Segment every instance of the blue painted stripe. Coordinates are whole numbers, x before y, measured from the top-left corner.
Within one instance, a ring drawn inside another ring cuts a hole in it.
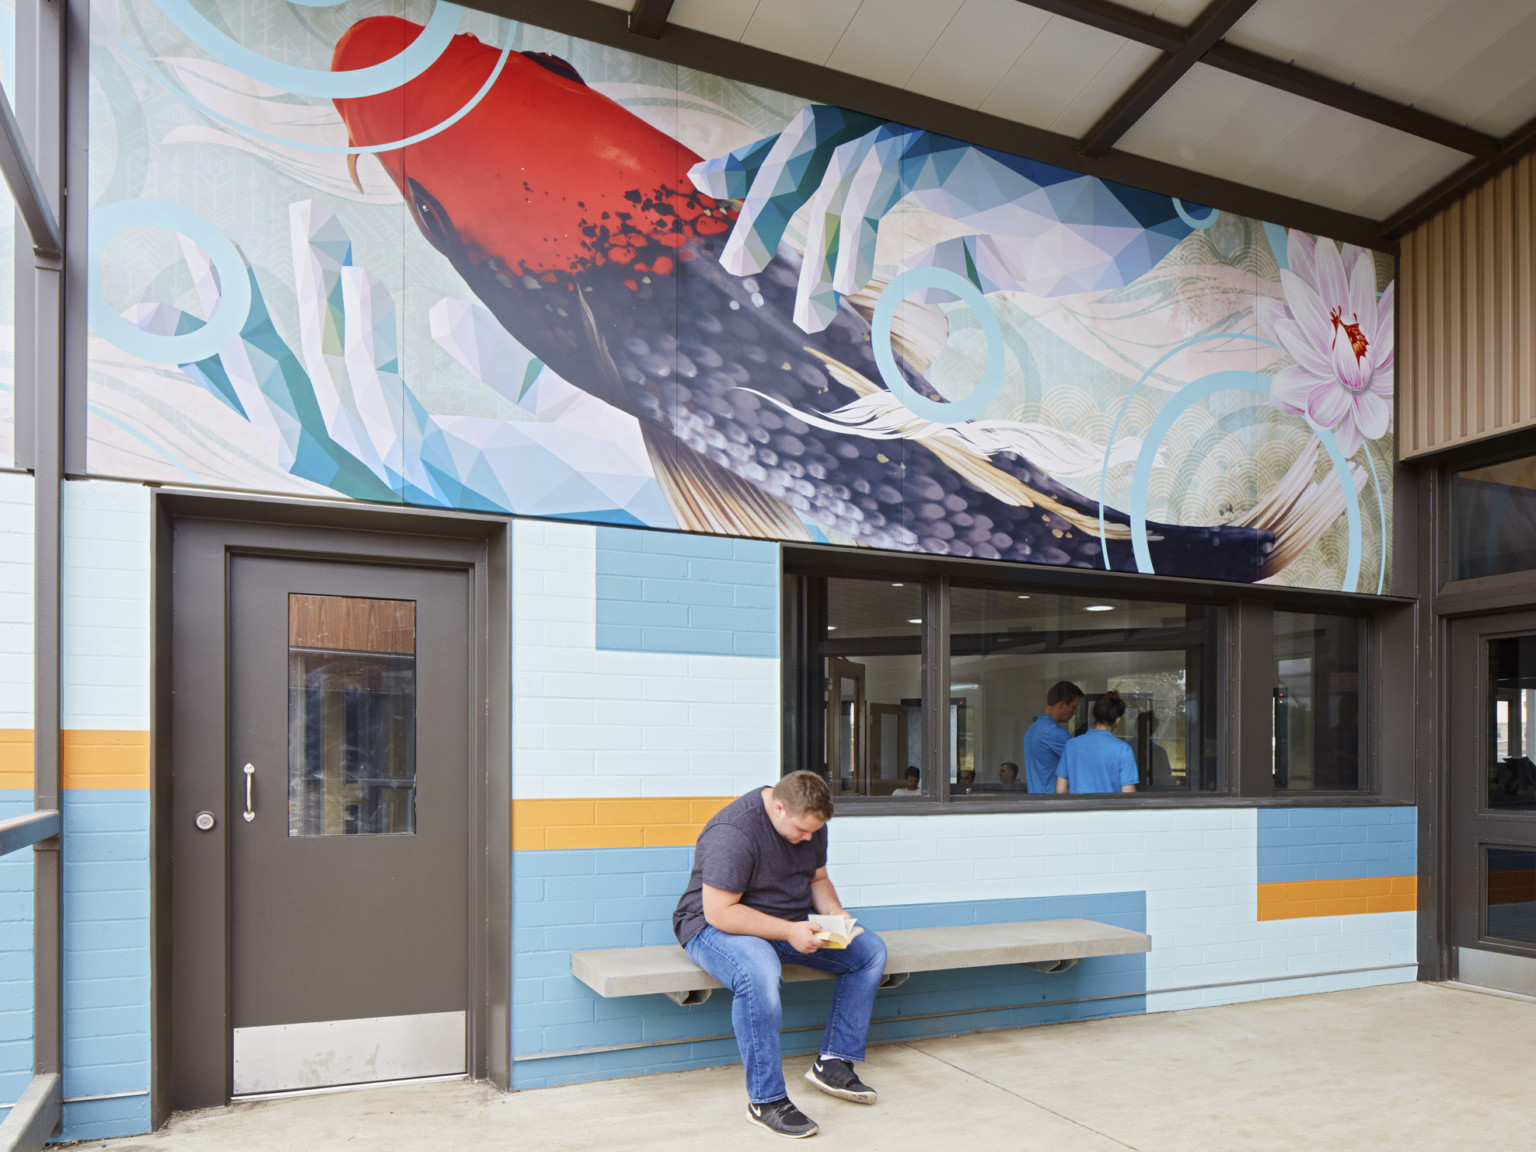
[[[722,995],[683,1011],[660,996],[602,999],[570,975],[570,951],[673,943],[670,914],[691,870],[691,848],[546,850],[514,854],[514,1053],[520,1055],[659,1041],[685,1041],[656,1047],[514,1063],[514,1086],[522,1088],[729,1063],[738,1058],[734,1041],[692,1039],[731,1033],[730,998]],[[1016,966],[918,974],[898,989],[881,992],[876,1007],[872,1043],[967,1031],[1136,1013],[1145,1011],[1145,955],[1087,959],[1065,974],[1047,976]],[[875,931],[1022,920],[1084,917],[1143,931],[1147,922],[1144,891],[1064,896],[883,906],[859,908],[860,922]],[[828,1008],[832,985],[819,982],[784,986],[784,1026],[808,1030],[785,1034],[785,1052],[809,1052],[817,1045]],[[1012,1005],[1103,996],[1088,1003],[1017,1008]]]
[[[1305,808],[1258,809],[1257,814],[1257,846],[1258,883],[1271,883],[1413,875],[1417,873],[1417,809],[1410,806],[1389,807]]]
[[[603,650],[761,657],[778,656],[778,548],[770,542],[610,527],[597,528],[596,569],[596,647]]]

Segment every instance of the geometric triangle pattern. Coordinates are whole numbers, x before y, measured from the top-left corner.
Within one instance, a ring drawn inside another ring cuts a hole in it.
[[[701,190],[718,197],[744,200],[720,263],[736,276],[760,272],[780,244],[790,217],[809,204],[809,224],[793,319],[805,332],[823,331],[836,314],[840,298],[863,289],[870,281],[880,221],[903,200],[976,229],[976,234],[947,240],[906,257],[901,268],[939,267],[970,279],[984,293],[1011,289],[1046,298],[1121,287],[1144,275],[1193,230],[1171,198],[925,131],[826,106],[809,106],[781,133],[694,166],[689,175]],[[949,299],[946,292],[929,289],[920,298],[927,304]]]

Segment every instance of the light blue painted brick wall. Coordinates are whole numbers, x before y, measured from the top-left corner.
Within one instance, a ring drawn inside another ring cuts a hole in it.
[[[596,531],[596,648],[613,650],[776,658],[779,647],[778,547],[771,542],[599,526]]]
[[[144,1095],[66,1103],[62,1139],[74,1140],[138,1134],[149,1130],[148,1091],[150,1079],[150,1006],[149,795],[145,791],[74,789],[63,792],[64,848],[64,1093],[66,1098],[140,1093]]]
[[[731,1032],[729,995],[717,994],[706,1005],[682,1008],[657,995],[604,1000],[570,975],[570,953],[575,950],[674,943],[670,916],[693,863],[691,847],[519,852],[514,856],[514,1055],[522,1057],[609,1045],[681,1041],[625,1051],[514,1061],[514,1087],[521,1088],[736,1062],[737,1050]],[[1048,977],[1017,966],[917,975],[899,989],[880,993],[869,1039],[882,1042],[989,1027],[1006,1027],[1145,1011],[1146,957],[1137,955],[1086,960],[1068,973]],[[860,909],[861,921],[875,930],[1061,917],[1088,917],[1144,931],[1146,922],[1146,895],[1140,891],[1052,897],[930,903]],[[784,998],[785,1052],[809,1052],[817,1046],[829,1006],[831,983],[786,985]],[[1087,997],[1107,997],[1086,1003],[1017,1008],[1011,1006]],[[906,1019],[937,1012],[946,1014],[929,1019]]]
[[[1258,883],[1350,879],[1417,874],[1417,809],[1411,807],[1258,809]]]
[[[0,1106],[14,1103],[31,1078],[33,1058],[32,1041],[32,966],[33,880],[32,851],[26,850],[0,858]],[[32,809],[32,796],[27,790],[0,790],[0,819],[22,815]],[[0,1118],[9,1110],[0,1108]]]

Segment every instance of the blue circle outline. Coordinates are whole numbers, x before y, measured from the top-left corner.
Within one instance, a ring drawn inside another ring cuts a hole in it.
[[[1221,339],[1243,340],[1280,350],[1274,342],[1249,332],[1220,332],[1190,338],[1173,347],[1150,365],[1122,401],[1106,445],[1097,502],[1099,538],[1106,571],[1111,569],[1104,512],[1110,456],[1122,420],[1140,387],[1168,360],[1196,344]],[[1349,556],[1340,590],[1368,591],[1358,587],[1363,549],[1359,503],[1347,464],[1332,432],[1308,420],[1308,424],[1317,435],[1342,482],[1350,531]],[[1145,484],[1166,426],[1158,432],[1157,441],[1149,451],[1148,443],[1162,418],[1161,410],[1142,446],[1132,481],[1131,506],[1133,552],[1140,572],[1153,572],[1145,529]],[[1384,590],[1386,559],[1385,511],[1383,492],[1375,464],[1367,450],[1383,543],[1383,557],[1377,583],[1377,595]],[[1231,374],[1263,382],[1231,385],[1269,395],[1273,381],[1259,374],[1228,369]],[[1202,381],[1198,380],[1175,395],[1176,399]],[[1138,506],[1141,510],[1139,532],[1136,526]],[[1188,402],[1178,412],[1188,408]]]
[[[1179,218],[1188,226],[1198,231],[1203,231],[1208,229],[1213,225],[1220,213],[1220,209],[1214,208],[1208,208],[1209,215],[1199,220],[1190,214],[1180,198],[1172,197],[1172,204]]]
[[[296,94],[332,98],[357,98],[375,95],[402,87],[436,62],[456,33],[464,10],[455,3],[438,3],[419,35],[402,52],[389,59],[364,68],[337,72],[282,64],[248,48],[223,33],[191,5],[190,0],[154,0],[158,8],[192,42],[218,60],[259,81]]]
[[[247,266],[236,245],[208,219],[189,208],[168,201],[143,199],[121,201],[101,207],[90,215],[87,276],[88,314],[90,324],[100,335],[125,352],[156,363],[190,364],[217,354],[239,337],[251,309],[252,293]],[[160,227],[181,234],[204,248],[220,278],[220,299],[203,325],[187,334],[165,336],[145,331],[121,316],[107,300],[101,284],[100,265],[106,246],[120,235],[138,227]]]
[[[411,136],[375,145],[320,145],[304,143],[248,126],[210,107],[164,76],[126,45],[120,45],[119,50],[138,65],[151,78],[190,107],[213,120],[253,138],[312,153],[330,155],[370,155],[393,151],[430,139],[456,124],[478,105],[490,91],[506,66],[516,38],[517,22],[508,20],[507,35],[496,64],[478,91],[459,109],[439,123]]]
[[[874,356],[881,376],[888,389],[914,414],[938,424],[957,424],[973,418],[982,412],[1000,390],[1005,359],[1005,348],[1000,324],[981,291],[970,281],[956,273],[939,267],[927,266],[908,270],[895,276],[880,295],[871,324]],[[987,356],[981,380],[973,392],[962,400],[942,403],[922,396],[908,382],[897,367],[891,345],[891,328],[896,309],[907,295],[926,288],[949,292],[971,307],[986,338]]]
[[[1130,524],[1132,548],[1139,572],[1152,575],[1155,570],[1151,559],[1146,526],[1146,498],[1152,466],[1163,439],[1177,418],[1196,403],[1217,393],[1232,390],[1254,391],[1268,397],[1271,391],[1271,379],[1255,371],[1230,369],[1209,374],[1190,383],[1164,404],[1149,428],[1137,460],[1131,483]],[[1341,482],[1345,499],[1350,552],[1340,590],[1358,590],[1363,547],[1360,504],[1347,463],[1331,430],[1307,421],[1320,440]]]

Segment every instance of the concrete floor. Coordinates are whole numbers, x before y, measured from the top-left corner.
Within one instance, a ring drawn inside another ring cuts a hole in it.
[[[888,1152],[962,1148],[964,1152],[1101,1152],[1369,1152],[1530,1150],[1536,1143],[1536,1104],[1529,1085],[1536,1058],[1536,1004],[1423,983],[874,1047],[863,1075],[883,1096],[872,1108],[825,1097],[803,1081],[804,1058],[785,1062],[792,1097],[822,1125],[816,1144]],[[106,1152],[181,1152],[185,1150],[312,1152],[366,1147],[371,1152],[496,1148],[545,1152],[716,1151],[784,1146],[783,1140],[745,1123],[741,1070],[735,1066],[508,1094],[463,1082],[368,1090],[250,1104],[177,1115],[165,1129],[151,1136],[77,1145]]]

